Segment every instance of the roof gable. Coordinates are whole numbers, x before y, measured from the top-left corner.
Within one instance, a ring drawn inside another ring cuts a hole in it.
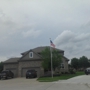
[[[20,59],[20,61],[23,60],[32,60],[41,59],[41,56],[32,50],[30,50],[25,53],[24,54]],[[33,57],[30,57],[30,52],[34,53],[33,54]]]

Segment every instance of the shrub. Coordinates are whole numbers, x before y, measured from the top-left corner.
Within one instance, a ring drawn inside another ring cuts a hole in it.
[[[69,72],[65,72],[65,74],[69,74]]]
[[[75,72],[76,74],[75,69],[69,69],[69,73],[71,74],[75,74]]]
[[[61,74],[64,74],[64,72],[61,72]]]

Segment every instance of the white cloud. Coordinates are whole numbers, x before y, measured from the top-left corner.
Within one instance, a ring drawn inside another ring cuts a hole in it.
[[[12,18],[7,17],[2,11],[0,14],[1,14],[0,21],[0,42],[4,42],[5,40],[5,42],[10,39],[12,39],[11,36],[13,36],[14,38],[15,34],[20,34],[20,36],[23,35],[25,37],[33,37],[31,36],[35,37],[38,37],[41,33],[41,31],[39,30],[34,30],[31,28],[35,28],[35,24],[31,23],[23,24],[25,23],[18,23],[12,20]]]
[[[68,30],[67,30],[65,31],[64,31],[59,35],[56,37],[55,42],[57,46],[63,43],[65,43],[72,40],[74,38],[72,37],[76,35],[72,32]]]
[[[41,31],[40,30],[36,30],[30,29],[32,30],[24,31],[23,30],[22,34],[25,38],[30,37],[35,37],[35,38],[39,36],[41,33]]]
[[[84,41],[85,39],[85,41],[89,39],[90,35],[90,33],[82,33],[78,35],[77,34],[73,41],[76,42]]]
[[[4,61],[8,59],[7,58],[2,56],[0,56],[0,61]]]
[[[65,55],[71,58],[71,57],[75,56],[73,57],[79,57],[83,55],[84,53],[85,52],[89,50],[90,50],[90,33],[82,33],[80,34],[72,32],[73,31],[65,30],[67,31],[63,31],[60,35],[58,35],[54,41],[57,47],[61,49],[65,50]],[[87,55],[89,55],[88,53]]]
[[[11,52],[13,56],[21,53],[22,51],[32,48],[34,48],[40,45],[48,45],[48,41],[47,39],[51,37],[52,39],[57,38],[55,39],[55,43],[60,49],[64,49],[68,59],[68,57],[87,55],[90,59],[89,51],[90,39],[89,40],[90,34],[90,0],[55,0],[31,0],[0,0],[0,57],[7,57],[11,56]]]

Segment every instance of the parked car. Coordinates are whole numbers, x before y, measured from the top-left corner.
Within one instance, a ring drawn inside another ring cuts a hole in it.
[[[26,78],[36,78],[37,76],[37,72],[34,70],[28,70],[26,73]]]
[[[13,72],[9,70],[5,70],[1,72],[0,75],[0,79],[2,79],[5,78],[3,79],[13,78],[14,76]]]
[[[86,68],[85,71],[86,76],[87,75],[90,74],[90,68]]]

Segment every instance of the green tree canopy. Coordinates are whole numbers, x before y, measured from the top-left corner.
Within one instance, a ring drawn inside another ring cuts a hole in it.
[[[76,58],[72,58],[71,61],[71,66],[76,69],[81,68],[85,68],[90,67],[90,60],[85,56],[81,56],[83,57],[78,58],[80,59]]]
[[[43,59],[42,65],[45,70],[51,70],[51,55],[50,48],[45,48],[45,50],[43,50],[41,54]],[[56,67],[60,66],[61,61],[61,57],[60,52],[59,54],[57,50],[52,50],[52,59],[53,69],[55,70]]]
[[[83,68],[89,67],[89,61],[87,57],[83,56],[81,57],[80,57],[79,61],[79,65],[82,69]]]
[[[71,61],[71,66],[76,69],[78,69],[78,59],[76,58],[72,58]]]
[[[0,62],[0,73],[3,69],[3,62]]]

